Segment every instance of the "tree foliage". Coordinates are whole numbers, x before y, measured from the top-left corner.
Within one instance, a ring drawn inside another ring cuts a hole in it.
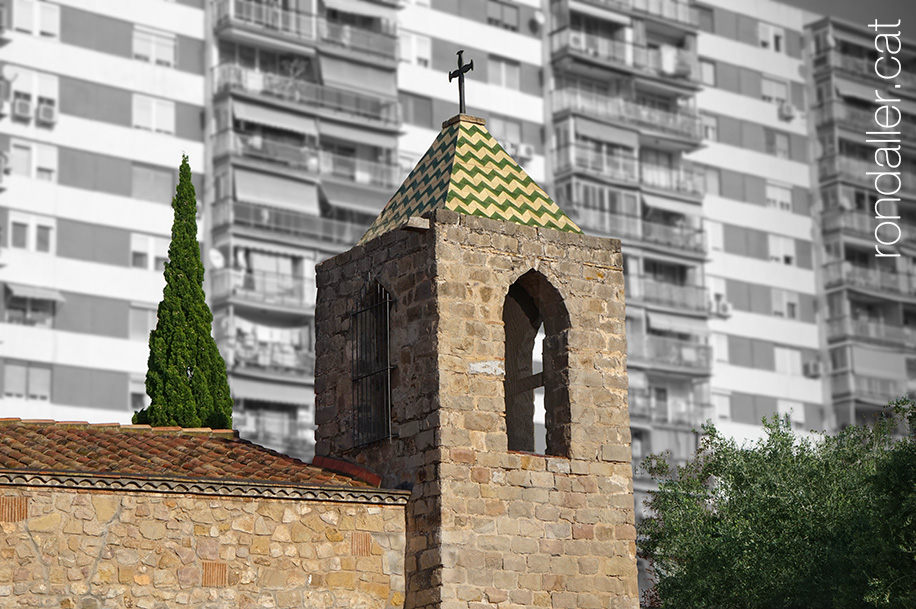
[[[151,401],[150,406],[134,414],[132,422],[163,426],[230,428],[232,423],[232,401],[230,396],[225,364],[211,335],[213,316],[206,302],[203,287],[204,271],[197,239],[196,197],[187,156],[183,156],[179,174],[179,182],[172,203],[174,218],[168,256],[164,271],[166,285],[158,309],[157,327],[150,333],[146,389]]]
[[[649,594],[665,608],[728,609],[916,607],[916,435],[916,404],[903,398],[889,405],[886,415],[871,427],[850,426],[836,436],[816,436],[814,440],[797,437],[788,421],[774,417],[765,422],[765,437],[753,445],[740,447],[708,424],[696,455],[683,466],[670,467],[664,456],[651,456],[642,465],[660,484],[647,503],[653,514],[639,525],[639,553],[648,560],[656,578],[656,588]],[[907,419],[910,435],[901,436]]]

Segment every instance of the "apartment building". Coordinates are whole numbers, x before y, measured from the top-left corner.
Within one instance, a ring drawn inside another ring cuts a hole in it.
[[[838,427],[868,422],[888,400],[916,391],[916,166],[912,157],[916,147],[916,46],[905,41],[901,48],[881,42],[879,48],[891,51],[882,61],[875,45],[875,31],[828,17],[809,24],[812,111],[817,142],[816,174],[819,191],[816,204],[823,263],[820,286],[826,310],[821,330],[829,368],[827,390]],[[902,159],[887,158],[875,152],[880,148],[896,149]],[[890,100],[887,118],[879,111],[878,97]],[[899,171],[899,181],[892,177],[878,177],[872,172]],[[895,59],[902,68],[894,78],[881,78],[876,72],[876,60],[881,74],[894,75],[896,71]],[[895,169],[878,166],[876,161],[902,163]],[[881,33],[895,33],[900,28],[884,28]],[[877,257],[876,244],[887,257]]]
[[[4,93],[0,107],[0,131],[5,169],[0,196],[0,384],[0,415],[129,422],[131,412],[144,404],[148,332],[153,326],[163,286],[162,264],[167,257],[172,218],[171,202],[182,152],[189,155],[199,193],[204,179],[204,0],[136,0],[62,1],[10,0],[4,3],[1,56]]]

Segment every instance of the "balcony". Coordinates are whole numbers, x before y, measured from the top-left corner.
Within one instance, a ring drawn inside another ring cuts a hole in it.
[[[628,335],[628,358],[632,361],[639,361],[654,365],[678,369],[682,372],[706,374],[711,373],[711,346],[657,335],[641,334]]]
[[[578,143],[559,147],[554,152],[557,173],[568,171],[581,171],[597,177],[608,179],[634,183],[638,183],[638,172],[636,159],[633,155],[615,154],[597,150],[586,144]]]
[[[836,123],[858,132],[879,130],[880,128],[875,121],[874,110],[864,109],[853,107],[840,100],[835,99],[825,102],[814,110],[816,125],[820,126],[830,123]],[[916,125],[913,121],[913,117],[904,114],[895,129],[900,130],[905,137],[916,138]]]
[[[285,235],[296,238],[306,238],[344,247],[352,246],[368,230],[368,225],[357,224],[259,205],[233,201],[222,201],[213,206],[213,227],[241,226],[264,231],[277,235]]]
[[[567,87],[551,93],[553,112],[570,110],[600,119],[625,122],[652,131],[659,131],[675,136],[698,141],[702,140],[701,121],[697,114],[664,111],[618,97],[610,97]]]
[[[319,168],[319,151],[313,148],[305,146],[298,146],[258,135],[243,134],[230,131],[224,131],[217,134],[214,138],[214,156],[218,157],[227,154],[232,154],[284,164],[290,167],[316,173]]]
[[[647,276],[625,275],[625,291],[628,300],[635,300],[662,305],[676,309],[700,312],[707,312],[709,305],[709,300],[706,288],[701,286],[681,285],[665,282]]]
[[[671,225],[647,221],[637,216],[620,214],[605,209],[591,208],[574,202],[560,206],[568,211],[575,222],[585,230],[598,232],[615,238],[628,239],[662,245],[694,254],[705,254],[705,233],[700,229],[684,226]]]
[[[846,261],[836,261],[825,264],[824,269],[826,287],[834,287],[842,284],[867,290],[871,292],[897,294],[911,296],[916,295],[916,276],[903,274],[882,269],[858,266]]]
[[[207,274],[210,278],[210,293],[214,299],[233,298],[259,305],[267,305],[301,309],[314,305],[314,289],[308,289],[302,277],[268,272],[225,268],[211,271]]]
[[[218,29],[228,25],[239,24],[267,30],[272,33],[277,32],[303,41],[312,42],[316,41],[316,18],[312,15],[287,10],[275,5],[270,5],[250,0],[218,0],[214,3],[216,12],[215,22]]]
[[[280,75],[261,72],[233,64],[223,64],[215,68],[216,91],[236,90],[254,94],[267,95],[311,108],[344,114],[353,119],[368,119],[395,126],[399,123],[398,102],[393,100],[346,91]]]
[[[712,418],[713,408],[711,404],[696,403],[685,400],[672,400],[662,401],[654,399],[646,391],[630,390],[628,394],[629,413],[631,421],[648,421],[653,423],[687,425],[700,427],[707,419]]]
[[[555,54],[569,51],[653,76],[692,82],[698,81],[699,65],[696,53],[671,46],[663,48],[651,48],[566,28],[551,34],[551,52]]]
[[[644,186],[677,194],[695,197],[702,197],[705,193],[705,173],[697,170],[691,165],[686,163],[678,167],[669,167],[640,162],[640,176],[641,182]]]
[[[254,373],[269,376],[294,377],[302,380],[314,374],[315,357],[313,352],[305,349],[301,344],[273,340],[269,338],[265,340],[255,334],[238,332],[237,338],[217,337],[216,341],[219,350],[226,362],[227,370]],[[306,328],[301,332],[307,332]]]
[[[399,187],[405,176],[402,168],[398,165],[371,161],[322,151],[320,155],[320,166],[321,174],[332,177],[340,178],[360,184],[369,185],[392,190]]]
[[[631,0],[633,10],[655,16],[663,18],[667,20],[697,27],[699,22],[697,10],[691,7],[687,2],[674,0]]]
[[[814,57],[813,63],[815,69],[830,67],[853,75],[859,78],[865,77],[883,84],[882,89],[890,85],[899,84],[904,88],[916,87],[916,75],[911,74],[904,68],[895,79],[883,79],[875,73],[875,59],[867,59],[846,54],[837,49],[832,49]],[[892,70],[890,64],[887,69]]]
[[[687,226],[670,225],[642,220],[642,237],[644,241],[698,254],[704,254],[706,250],[705,243],[705,233],[700,229]]]
[[[907,395],[907,388],[905,382],[897,380],[879,378],[851,373],[844,373],[831,376],[832,395],[835,399],[844,396],[851,396],[857,399],[884,404],[890,401]]]
[[[866,172],[879,172],[883,169],[870,160],[859,159],[841,155],[833,154],[818,158],[818,166],[819,180],[824,181],[831,178],[836,177],[855,182],[859,184],[874,186],[874,176],[868,176]],[[899,172],[902,184],[902,191],[910,193],[911,196],[916,195],[916,175],[904,169]]]
[[[882,343],[897,346],[906,346],[916,348],[916,328],[888,324],[880,321],[865,319],[854,319],[849,317],[833,318],[827,321],[828,339],[833,340],[839,340],[847,337],[859,340]]]
[[[320,36],[322,41],[337,46],[375,56],[379,56],[389,59],[397,59],[397,40],[396,36],[361,28],[348,24],[343,24],[327,19],[320,19],[318,23]]]
[[[832,208],[824,211],[824,221],[823,225],[825,231],[838,230],[872,241],[878,226],[882,220],[861,212],[838,208]],[[916,227],[910,225],[904,220],[893,220],[901,230],[902,240],[916,243]],[[891,227],[883,238],[895,237],[895,232]]]

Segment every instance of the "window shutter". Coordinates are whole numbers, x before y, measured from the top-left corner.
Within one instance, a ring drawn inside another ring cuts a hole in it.
[[[4,394],[8,396],[19,397],[25,397],[26,389],[26,367],[23,365],[6,363],[4,370]]]
[[[50,390],[51,372],[49,368],[33,367],[28,367],[28,399],[35,400],[50,401]]]

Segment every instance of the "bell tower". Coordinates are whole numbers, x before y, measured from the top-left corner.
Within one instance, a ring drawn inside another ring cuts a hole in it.
[[[382,476],[384,487],[410,489],[405,563],[407,608],[469,609],[497,604],[564,609],[639,608],[627,390],[623,268],[619,240],[586,236],[486,131],[483,119],[461,114],[444,123],[441,133],[356,247],[318,266],[316,398],[317,454],[357,462]],[[535,453],[534,390],[543,387],[547,451]],[[543,369],[537,373],[532,364],[538,330],[543,327]]]

